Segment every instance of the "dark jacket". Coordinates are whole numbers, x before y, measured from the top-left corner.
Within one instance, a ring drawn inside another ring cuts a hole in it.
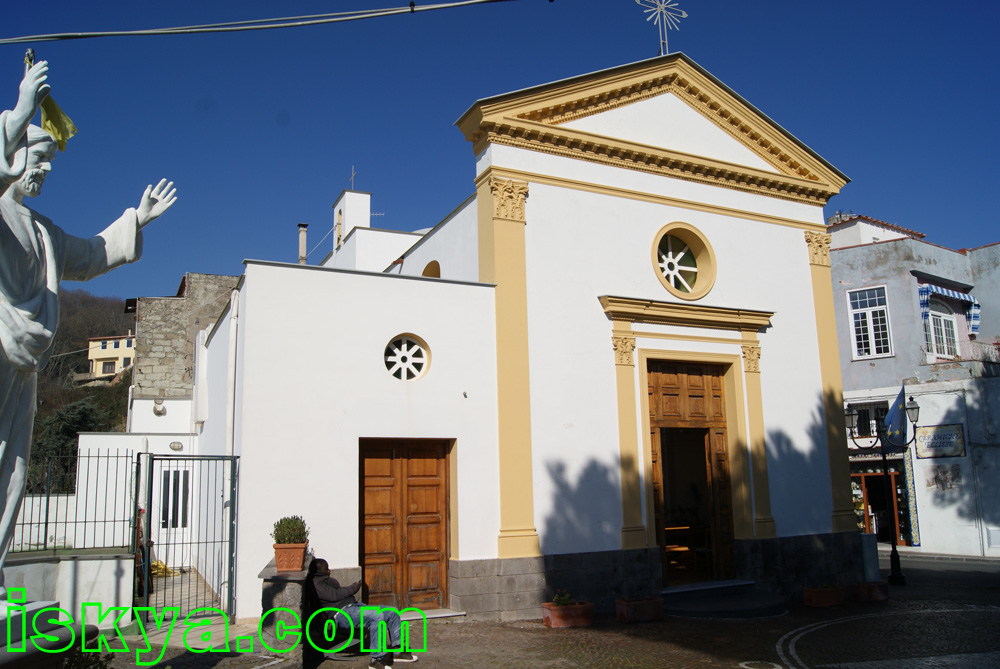
[[[323,607],[330,607],[341,608],[349,604],[356,603],[356,600],[353,595],[360,589],[360,584],[357,583],[342,587],[337,580],[330,576],[325,576],[315,575],[312,580],[315,591]]]

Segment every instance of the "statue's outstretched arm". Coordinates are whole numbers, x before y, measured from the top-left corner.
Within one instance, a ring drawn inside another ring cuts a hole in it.
[[[27,128],[41,103],[49,93],[50,86],[46,83],[48,68],[47,61],[40,61],[32,66],[27,72],[20,85],[18,101],[14,109],[4,115],[3,134],[0,140],[3,144],[3,159],[0,163],[0,178],[3,182],[3,186],[19,179],[24,170],[27,152],[16,161],[20,165],[12,165],[11,161],[23,139]]]
[[[137,209],[137,220],[139,230],[166,211],[176,200],[176,190],[173,186],[173,182],[169,182],[162,178],[155,188],[151,185],[147,186]]]

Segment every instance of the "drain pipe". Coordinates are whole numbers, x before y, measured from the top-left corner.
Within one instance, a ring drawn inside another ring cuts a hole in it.
[[[226,456],[234,456],[235,446],[235,414],[236,386],[237,348],[239,291],[233,289],[230,299],[229,359],[228,364],[227,410],[226,421]]]

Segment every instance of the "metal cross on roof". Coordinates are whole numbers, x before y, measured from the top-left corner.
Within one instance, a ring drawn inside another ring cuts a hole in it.
[[[647,22],[651,20],[658,26],[660,39],[660,55],[665,55],[669,53],[667,43],[667,33],[670,28],[679,30],[679,20],[688,17],[686,12],[678,8],[678,3],[674,0],[635,0],[636,4],[646,8],[642,11],[647,14]]]

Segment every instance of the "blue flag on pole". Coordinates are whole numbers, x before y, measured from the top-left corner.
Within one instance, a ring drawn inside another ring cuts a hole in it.
[[[905,450],[907,442],[907,418],[905,410],[905,385],[903,385],[898,396],[890,406],[884,420],[884,448],[886,452],[899,452]]]

